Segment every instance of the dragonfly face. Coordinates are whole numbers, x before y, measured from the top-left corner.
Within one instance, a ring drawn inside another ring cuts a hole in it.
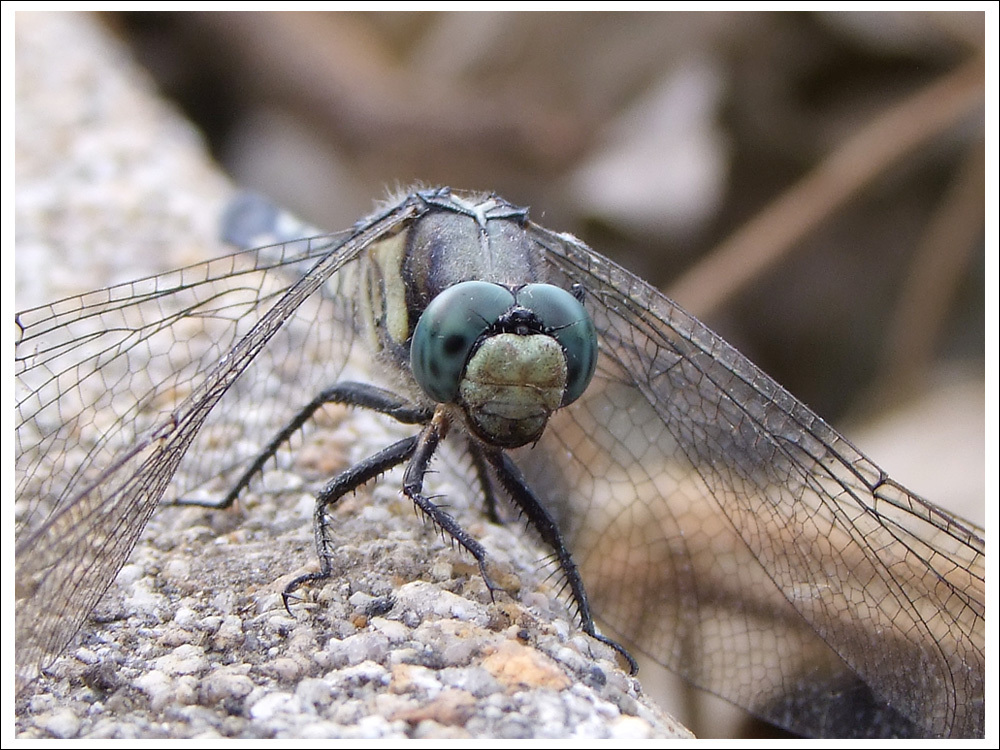
[[[417,439],[397,443],[395,464],[419,454],[433,418],[449,422],[468,450],[488,458],[482,490],[516,498],[529,487],[566,540],[604,633],[753,712],[797,732],[825,735],[904,733],[977,737],[984,732],[984,546],[981,531],[899,487],[847,441],[726,343],[654,289],[572,238],[530,223],[526,212],[496,197],[440,191],[416,192],[337,236],[262,249],[20,314],[16,357],[19,527],[17,550],[19,675],[26,678],[63,649],[116,573],[160,499],[213,499],[229,491],[310,397],[337,382],[342,365],[363,352],[412,409],[403,421],[424,425]],[[496,353],[525,359],[512,377],[496,377]],[[493,301],[466,307],[467,281]],[[539,350],[524,356],[524,342],[538,338]],[[537,358],[551,364],[538,375],[529,367]],[[586,347],[596,337],[597,357]]]
[[[412,336],[410,369],[425,393],[439,403],[459,403],[467,418],[468,427],[486,443],[506,448],[517,448],[540,438],[548,419],[555,410],[576,400],[591,382],[597,358],[597,343],[593,324],[580,302],[564,290],[545,284],[529,284],[512,290],[504,286],[480,281],[462,281],[437,294],[421,314]]]

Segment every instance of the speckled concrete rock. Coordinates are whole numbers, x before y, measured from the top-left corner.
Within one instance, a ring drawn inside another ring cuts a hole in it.
[[[491,576],[504,590],[491,598],[473,561],[453,548],[399,496],[400,476],[393,472],[341,502],[335,514],[340,547],[333,581],[305,590],[286,612],[279,593],[292,578],[315,568],[311,521],[316,478],[384,446],[399,427],[335,409],[324,428],[303,450],[296,471],[274,469],[230,511],[167,507],[157,513],[118,578],[70,648],[17,700],[16,726],[19,737],[211,738],[551,737],[637,738],[689,735],[642,696],[638,682],[621,671],[612,650],[580,633],[557,592],[558,583],[518,522],[506,528],[487,523],[474,499],[449,494],[452,511],[490,553]],[[173,267],[225,252],[215,239],[217,216],[231,189],[209,162],[196,134],[150,91],[149,85],[105,31],[86,15],[19,14],[17,18],[17,308]]]

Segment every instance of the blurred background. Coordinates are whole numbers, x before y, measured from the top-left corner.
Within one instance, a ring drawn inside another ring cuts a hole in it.
[[[985,513],[985,155],[986,21],[984,13],[812,13],[196,13],[108,13],[98,15],[205,136],[216,159],[239,185],[259,190],[327,231],[349,227],[391,191],[418,183],[492,191],[532,209],[532,219],[554,230],[568,231],[663,289],[847,435],[901,483],[981,524]]]

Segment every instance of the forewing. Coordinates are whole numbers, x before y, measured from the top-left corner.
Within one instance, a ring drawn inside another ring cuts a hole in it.
[[[17,615],[17,690],[63,650],[114,578],[161,499],[220,500],[258,452],[306,401],[338,378],[356,342],[358,257],[374,239],[409,217],[412,209],[405,203],[353,231],[335,237],[245,252],[147,279],[72,298],[18,314],[16,351]]]
[[[843,736],[851,731],[981,737],[984,726],[984,545],[981,531],[902,489],[828,425],[734,349],[652,287],[567,236],[531,228],[554,267],[555,283],[582,285],[599,334],[601,354],[595,381],[580,402],[555,415],[540,446],[519,459],[536,467],[536,488],[556,507],[599,618],[618,636],[697,684],[789,729],[808,734]]]

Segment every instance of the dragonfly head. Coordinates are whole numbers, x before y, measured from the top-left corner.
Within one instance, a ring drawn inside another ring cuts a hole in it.
[[[410,362],[414,377],[428,396],[439,403],[455,403],[464,410],[471,430],[490,444],[512,449],[535,441],[540,437],[552,412],[575,401],[584,392],[595,371],[598,347],[593,323],[579,300],[567,291],[548,284],[530,284],[514,289],[488,282],[468,281],[453,285],[432,300],[419,319],[411,341]]]

